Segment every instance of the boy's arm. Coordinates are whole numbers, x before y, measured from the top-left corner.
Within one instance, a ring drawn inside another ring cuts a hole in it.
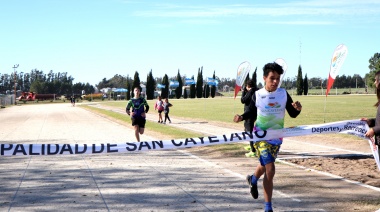
[[[128,104],[127,102],[126,112],[129,116],[130,114],[131,100],[129,100]]]
[[[241,115],[235,115],[234,120],[234,122],[240,122],[240,121],[249,119],[251,117],[255,117],[256,120],[257,115],[256,98],[254,91],[253,94],[251,96],[250,104],[248,110],[244,111],[245,112]]]
[[[291,97],[287,91],[286,94],[287,92],[287,96],[286,109],[290,117],[295,118],[301,113],[301,110],[298,110],[292,105],[293,101]]]

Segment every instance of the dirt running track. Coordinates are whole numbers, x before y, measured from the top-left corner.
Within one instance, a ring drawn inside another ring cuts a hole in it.
[[[262,194],[257,201],[252,199],[244,178],[258,162],[255,158],[230,158],[205,154],[204,148],[185,149],[122,154],[118,153],[93,155],[51,156],[22,156],[0,157],[0,211],[171,211],[263,211],[263,203]],[[59,143],[121,143],[135,140],[132,128],[112,121],[78,107],[73,107],[68,103],[64,104],[29,105],[16,106],[0,110],[0,118],[1,128],[0,133],[1,143],[23,144],[28,143],[52,144]],[[290,164],[278,163],[273,200],[274,211],[377,211],[380,207],[380,189],[355,182],[349,182],[328,174],[305,170]],[[318,152],[322,154],[339,150],[331,147],[311,145],[301,149],[298,141],[293,138],[285,142],[282,148],[285,153],[282,157],[300,152]],[[173,117],[173,126],[184,127],[193,130],[216,135],[236,131],[207,123],[191,124]],[[158,139],[144,135],[142,140]],[[355,151],[367,154],[366,150],[356,148]],[[150,114],[149,118],[156,120],[156,114]],[[261,195],[262,187],[260,182],[259,191]]]

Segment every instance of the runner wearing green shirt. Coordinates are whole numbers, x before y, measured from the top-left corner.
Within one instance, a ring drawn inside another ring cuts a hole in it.
[[[286,90],[282,88],[278,88],[281,74],[283,74],[283,68],[275,62],[266,64],[263,68],[264,73],[263,78],[265,83],[265,87],[255,92],[255,93],[252,97],[249,110],[253,111],[257,110],[257,117],[254,130],[283,129],[284,125],[285,109],[291,117],[294,118],[298,116],[302,108],[301,104],[298,101],[294,102]],[[256,150],[260,163],[256,168],[252,175],[248,175],[246,179],[250,187],[250,193],[254,199],[258,199],[257,180],[264,174],[263,182],[265,206],[265,211],[269,212],[273,211],[272,206],[273,180],[275,173],[275,161],[281,145],[282,143],[282,138],[266,140],[255,142],[254,146]],[[233,121],[238,122],[249,118],[249,111],[241,115],[236,115]]]

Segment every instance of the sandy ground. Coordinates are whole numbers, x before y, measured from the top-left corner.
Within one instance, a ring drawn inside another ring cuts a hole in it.
[[[280,161],[290,162],[301,167],[298,168],[305,169],[311,169],[316,171],[320,171],[333,174],[344,178],[350,180],[359,182],[368,185],[378,187],[380,190],[380,172],[372,156],[370,155],[347,154],[333,155],[317,155],[313,154],[313,156],[302,156],[302,158],[286,158],[290,154],[287,152],[282,152],[280,151],[279,155]],[[211,157],[218,158],[222,158],[221,153],[210,148],[210,149],[205,148],[199,149],[193,148],[195,149],[189,150],[202,155],[208,154]],[[244,156],[242,153],[241,156],[233,155],[229,157],[234,157],[243,158]],[[320,144],[324,144],[322,141]],[[307,139],[307,136],[304,137]]]

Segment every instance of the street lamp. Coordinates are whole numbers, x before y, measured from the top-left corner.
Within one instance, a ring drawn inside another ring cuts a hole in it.
[[[19,66],[19,64],[17,64],[13,66],[14,72],[14,82],[15,80],[14,85],[14,97],[15,105],[17,105],[16,99],[17,95],[16,97],[17,94],[16,93],[17,79],[16,70]]]

